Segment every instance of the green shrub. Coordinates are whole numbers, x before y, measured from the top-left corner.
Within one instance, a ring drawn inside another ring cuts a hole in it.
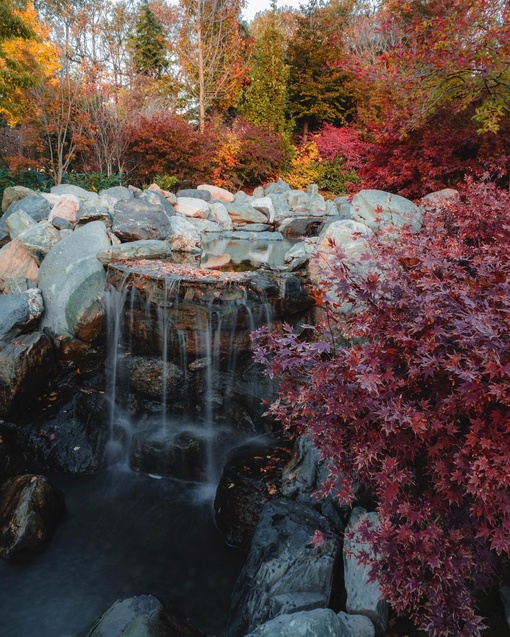
[[[2,198],[4,190],[8,187],[16,185],[20,185],[36,191],[48,192],[54,183],[50,176],[45,173],[31,169],[24,169],[19,171],[15,171],[7,169],[0,169],[0,202]]]
[[[158,175],[154,177],[153,182],[157,184],[162,190],[170,191],[171,189],[175,187],[178,182],[178,177],[171,175],[166,174],[162,175]]]
[[[64,175],[63,182],[64,183],[78,186],[86,190],[96,192],[116,186],[122,185],[122,175],[117,173],[109,175],[99,172],[94,172],[90,173],[68,173]]]
[[[345,162],[341,157],[337,157],[331,161],[322,161],[320,165],[320,173],[316,182],[320,190],[325,190],[336,195],[340,195],[349,192],[349,185],[362,183],[355,170],[346,170],[345,166]]]

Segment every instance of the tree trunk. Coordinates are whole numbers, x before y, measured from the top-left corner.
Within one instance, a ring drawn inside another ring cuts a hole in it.
[[[202,134],[205,130],[205,88],[204,65],[203,53],[202,30],[202,21],[200,0],[197,0],[198,9],[197,12],[197,42],[198,64],[199,86],[199,129]]]

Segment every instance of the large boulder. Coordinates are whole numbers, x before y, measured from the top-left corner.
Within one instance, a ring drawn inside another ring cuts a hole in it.
[[[267,219],[270,224],[274,223],[275,217],[276,212],[272,201],[270,197],[260,197],[262,198],[257,198],[252,201],[251,204],[252,207],[265,215]]]
[[[31,471],[57,475],[78,475],[95,473],[105,467],[108,462],[106,449],[111,436],[108,404],[103,394],[90,388],[85,391],[76,391],[72,397],[64,396],[61,400],[58,395],[52,395],[46,408],[44,421],[37,419],[11,430],[11,439],[14,449],[23,457],[26,467]]]
[[[19,334],[23,328],[27,328],[33,325],[43,312],[43,302],[40,290],[33,289],[19,294],[4,294],[0,295],[0,340],[6,340],[9,336]]]
[[[23,186],[15,185],[17,186],[13,186],[5,188],[2,199],[2,213],[6,212],[10,205],[16,201],[17,201],[31,195],[36,195],[35,191],[32,190]]]
[[[78,213],[76,217],[76,224],[83,225],[95,221],[102,221],[109,229],[112,225],[112,215],[107,205],[100,203],[101,204],[91,201],[84,201],[81,205]]]
[[[170,218],[174,216],[175,212],[172,204],[169,198],[165,196],[161,190],[155,190],[151,187],[143,191],[139,198],[152,204],[161,206],[166,215]],[[173,198],[176,201],[175,195]]]
[[[216,200],[220,202],[230,202],[234,201],[234,195],[226,189],[212,185],[201,184],[203,185],[197,186],[197,190],[209,191],[210,195],[210,200]]]
[[[113,246],[100,250],[97,254],[97,259],[104,265],[130,260],[139,259],[162,259],[169,258],[172,253],[169,243],[167,241],[155,240],[140,240]]]
[[[6,226],[10,236],[11,240],[16,238],[16,237],[37,225],[37,222],[29,215],[23,211],[19,210],[8,217],[6,221]]]
[[[48,253],[61,239],[61,233],[48,221],[41,221],[33,227],[19,235],[18,239],[23,244],[27,251],[35,260],[38,265],[40,265]]]
[[[233,595],[227,637],[243,637],[258,626],[277,616],[301,611],[327,607],[331,594],[334,568],[339,549],[339,540],[332,532],[326,520],[319,514],[302,504],[282,499],[267,503],[262,512],[255,532],[247,560],[236,584]],[[320,543],[313,541],[317,531],[322,534]]]
[[[253,206],[235,201],[227,204],[226,205],[227,210],[234,224],[240,225],[256,223],[267,223],[267,219],[266,215],[252,207]]]
[[[51,208],[47,200],[43,197],[37,194],[29,195],[12,203],[0,219],[0,242],[5,242],[5,240],[9,238],[9,233],[6,224],[6,222],[9,216],[19,211],[22,211],[38,222],[48,218]]]
[[[117,186],[106,189],[104,189],[99,192],[99,196],[101,201],[101,205],[107,208],[111,212],[113,213],[115,204],[120,201],[128,201],[134,198],[133,192],[127,188],[122,186]]]
[[[266,196],[274,194],[287,194],[291,189],[288,183],[283,180],[280,177],[277,182],[274,182],[270,184],[265,188],[264,192]]]
[[[50,538],[56,525],[65,512],[64,495],[61,490],[52,485],[45,477],[38,475],[24,475],[7,479],[0,489],[0,556],[7,557],[13,554],[31,549]]]
[[[224,204],[220,202],[210,204],[210,212],[209,219],[216,222],[220,226],[221,230],[225,231],[229,231],[233,230],[233,223],[231,218]]]
[[[65,237],[52,248],[42,263],[40,268],[39,285],[43,295],[45,306],[45,313],[42,323],[42,328],[46,328],[56,336],[63,335],[71,335],[89,342],[95,339],[100,333],[104,318],[104,309],[103,296],[106,280],[104,268],[96,257],[97,253],[110,245],[105,225],[101,221],[96,221],[79,228]]]
[[[170,221],[162,206],[149,203],[139,197],[135,199],[120,201],[115,204],[114,210],[112,231],[124,242],[152,239],[161,240],[165,239],[169,235],[170,227]]]
[[[109,609],[104,612],[87,633],[87,637],[206,637],[195,628],[185,619],[173,611],[165,608],[157,598],[151,595],[142,595],[122,600],[117,600]]]
[[[57,203],[53,207],[47,220],[52,221],[55,219],[62,219],[70,222],[72,228],[76,223],[78,214],[80,207],[80,200],[77,196],[70,194],[66,195],[62,195]]]
[[[50,190],[51,193],[59,196],[64,195],[72,195],[76,197],[81,201],[91,201],[99,205],[99,196],[97,193],[88,191],[78,186],[70,184],[59,184],[61,185],[53,186]]]
[[[346,609],[348,613],[364,615],[370,618],[374,624],[378,633],[384,633],[387,627],[389,608],[388,604],[382,597],[377,581],[370,581],[369,574],[370,566],[362,564],[358,561],[361,553],[371,554],[372,550],[368,543],[360,541],[355,537],[345,541],[343,554],[344,566],[344,581],[347,594]],[[349,533],[362,523],[367,523],[371,526],[377,526],[378,520],[376,513],[369,513],[361,507],[355,507],[352,512],[347,529]]]
[[[177,199],[182,198],[193,198],[200,199],[206,202],[211,201],[211,192],[207,189],[195,189],[189,188],[191,189],[181,189],[176,192]]]
[[[46,387],[55,362],[53,348],[50,338],[46,334],[35,332],[11,342],[0,342],[0,416],[13,413],[20,408],[30,403]]]
[[[170,219],[170,231],[167,240],[173,252],[180,252],[201,253],[202,249],[202,243],[199,231],[194,227],[192,223],[183,217],[176,216]]]
[[[405,226],[410,226],[413,231],[418,231],[421,226],[422,212],[413,202],[400,196],[377,190],[362,190],[353,197],[351,204],[351,216],[354,221],[360,222],[372,229],[381,228],[393,228],[397,230]]]
[[[344,613],[335,614],[331,609],[317,609],[309,611],[305,611],[279,616],[260,626],[245,637],[374,637],[374,627],[368,618],[360,616],[349,616]]]
[[[29,252],[19,237],[0,248],[0,292],[9,292],[11,288],[10,282],[14,280],[28,280],[34,285],[38,282],[39,270],[38,263]]]
[[[203,199],[191,197],[178,196],[175,206],[175,211],[180,214],[186,217],[206,219],[208,217],[210,209],[208,203]]]

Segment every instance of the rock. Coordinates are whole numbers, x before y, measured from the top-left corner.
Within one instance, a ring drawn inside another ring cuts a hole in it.
[[[57,524],[65,512],[64,495],[62,491],[51,484],[45,477],[38,475],[23,475],[6,480],[0,489],[0,556],[7,557],[13,554],[31,549],[50,538]]]
[[[86,201],[88,200],[93,202],[97,205],[99,205],[99,198],[98,194],[94,192],[90,192],[78,186],[70,184],[59,184],[61,185],[53,186],[50,190],[50,192],[57,195],[72,195],[76,197],[81,201]]]
[[[132,192],[135,197],[137,197],[141,195],[143,191],[141,188],[136,187],[132,185],[128,185],[128,189]]]
[[[248,225],[246,230],[242,230],[230,232],[223,232],[220,238],[231,239],[255,240],[260,241],[283,241],[283,235],[277,232],[250,232],[249,230],[252,225]]]
[[[207,269],[220,269],[228,265],[231,261],[231,256],[228,254],[220,254],[216,255],[208,255],[207,260],[200,263],[200,267]]]
[[[252,207],[262,213],[266,216],[269,223],[272,224],[274,223],[276,213],[271,197],[262,197],[254,199],[251,203]]]
[[[4,214],[0,220],[0,241],[4,241],[9,235],[7,229],[6,222],[9,216],[19,211],[26,213],[36,221],[38,222],[48,218],[50,211],[50,205],[43,196],[35,195],[30,195],[12,203]]]
[[[229,625],[225,637],[243,637],[258,626],[280,615],[318,608],[326,608],[330,599],[335,561],[339,550],[339,540],[332,534],[327,522],[321,515],[301,504],[282,499],[271,501],[264,506],[253,539],[248,557],[234,589]],[[325,539],[319,546],[311,543],[316,531],[323,533]]]
[[[58,216],[52,217],[51,223],[55,229],[61,231],[72,232],[74,227],[73,223],[69,220]]]
[[[140,240],[113,246],[100,250],[95,257],[105,266],[111,263],[115,263],[127,260],[142,259],[162,259],[169,258],[172,253],[170,246],[167,241],[153,240]]]
[[[264,188],[260,186],[259,186],[255,188],[253,192],[253,198],[256,199],[263,198],[264,196]]]
[[[0,433],[0,485],[8,478],[14,476],[23,474],[25,470],[24,464],[21,456],[14,451],[8,439],[8,435]]]
[[[253,196],[251,196],[247,194],[243,191],[238,191],[234,196],[234,201],[235,201],[239,203],[251,204],[253,200]]]
[[[209,190],[205,189],[182,189],[177,191],[176,196],[178,200],[181,198],[192,198],[202,200],[206,202],[211,201],[211,194]]]
[[[337,616],[341,625],[341,635],[345,637],[375,637],[375,629],[374,625],[370,619],[363,615],[350,615],[340,611]]]
[[[274,460],[288,457],[285,450],[275,450],[274,446],[270,445],[263,446],[251,443],[235,449],[231,451],[226,461],[216,493],[214,504],[216,524],[224,536],[227,544],[248,551],[262,510],[265,502],[280,493],[278,487],[281,476],[281,468]]]
[[[99,617],[85,637],[206,637],[203,633],[194,628],[188,621],[174,611],[165,608],[157,598],[151,595],[142,595],[122,600],[118,600],[106,611]]]
[[[13,446],[22,456],[26,465],[31,471],[42,472],[46,474],[71,475],[92,474],[104,468],[107,464],[106,447],[111,435],[110,429],[108,404],[103,394],[93,390],[81,391],[77,390],[69,399],[53,395],[54,402],[50,402],[44,414],[45,418],[41,423],[41,416],[36,420],[16,429]]]
[[[32,190],[23,186],[16,185],[5,188],[2,199],[2,213],[6,212],[10,205],[16,201],[28,196],[35,195],[37,194]]]
[[[170,191],[164,190],[157,184],[153,182],[148,188],[149,191],[153,191],[157,193],[167,199],[170,204],[174,205],[176,202],[176,195]],[[138,194],[142,194],[141,192]]]
[[[12,338],[21,331],[21,328],[27,328],[33,324],[41,315],[43,311],[43,302],[41,293],[39,289],[34,289],[18,294],[4,294],[0,295],[0,340],[7,340],[11,334]]]
[[[455,201],[459,199],[460,195],[458,190],[450,188],[446,188],[441,190],[430,193],[424,196],[420,201],[420,206],[426,206],[444,202],[446,200],[451,200]]]
[[[170,220],[163,210],[161,206],[148,203],[140,197],[127,201],[120,201],[115,204],[114,210],[112,231],[124,242],[152,239],[162,240],[168,237],[170,229]]]
[[[128,201],[134,198],[133,192],[127,188],[122,186],[117,186],[99,191],[100,207],[105,207],[109,212],[113,214],[115,204],[119,201]]]
[[[210,212],[209,219],[219,224],[221,230],[225,231],[229,231],[233,229],[233,223],[231,218],[228,212],[226,207],[221,203],[211,203],[210,206]]]
[[[29,215],[21,210],[19,210],[8,217],[6,221],[6,226],[10,236],[11,240],[16,238],[16,237],[37,225],[37,222]]]
[[[61,238],[59,231],[48,221],[42,221],[19,236],[19,240],[25,247],[27,251],[35,260],[39,266],[53,246],[57,244]]]
[[[286,237],[304,237],[317,236],[325,218],[309,217],[311,216],[303,217],[289,217],[284,219],[281,223],[277,224],[277,229]]]
[[[296,437],[295,441],[292,456],[288,464],[284,467],[282,475],[282,494],[289,498],[303,503],[320,511],[329,522],[334,530],[339,533],[343,531],[345,527],[342,518],[342,514],[348,511],[347,505],[340,507],[335,497],[322,497],[318,494],[329,478],[327,463],[320,460],[319,453],[315,446],[311,437],[306,435]]]
[[[226,204],[227,211],[234,224],[266,223],[267,219],[266,215],[255,209],[250,205],[235,201]]]
[[[305,242],[300,242],[293,245],[286,253],[284,257],[284,262],[292,264],[301,259],[306,258],[306,259],[317,250],[317,241],[312,242],[310,239]]]
[[[161,206],[166,215],[170,218],[174,216],[175,212],[173,207],[170,201],[170,198],[166,197],[161,193],[165,191],[155,190],[150,188],[142,192],[139,198],[152,204]],[[176,199],[174,195],[172,199],[174,203],[176,203]]]
[[[197,190],[202,191],[208,191],[210,194],[210,200],[216,200],[220,202],[230,202],[234,201],[234,195],[230,192],[225,189],[216,186],[210,185],[202,184],[197,186]]]
[[[306,189],[306,193],[312,197],[312,198],[317,196],[318,194],[319,196],[319,188],[317,184],[309,184]]]
[[[305,611],[289,614],[282,615],[271,620],[260,626],[251,632],[245,637],[358,637],[356,634],[343,632],[341,623],[334,611],[327,609],[317,609],[309,611]]]
[[[326,206],[325,215],[329,217],[338,217],[338,210],[334,202],[332,201],[328,200],[325,202]],[[349,216],[346,218],[350,218],[350,214]]]
[[[387,627],[389,607],[387,603],[382,597],[377,582],[369,582],[369,567],[359,563],[357,557],[363,551],[370,555],[372,551],[370,545],[353,539],[345,539],[344,544],[344,578],[347,595],[346,609],[349,614],[358,614],[367,616],[372,620],[378,633],[384,633]],[[351,531],[362,522],[368,521],[369,525],[378,525],[377,513],[368,513],[362,507],[355,507],[352,512],[347,528],[347,532]]]
[[[510,586],[501,584],[499,588],[500,598],[503,605],[504,614],[505,616],[506,622],[510,629]]]
[[[6,291],[10,280],[15,279],[27,279],[34,284],[37,284],[39,272],[38,264],[22,242],[18,237],[0,249],[0,291]]]
[[[78,228],[52,248],[42,263],[40,269],[39,286],[42,290],[46,311],[41,325],[55,335],[71,335],[90,343],[100,334],[104,319],[104,305],[103,296],[106,280],[104,268],[95,256],[100,250],[109,246],[109,241],[105,225],[99,220]]]
[[[91,201],[86,201],[81,204],[80,209],[76,217],[76,224],[81,225],[95,221],[102,221],[109,229],[112,225],[112,215],[110,212],[108,206],[97,204]]]
[[[131,381],[133,387],[137,393],[149,398],[161,401],[163,396],[163,378],[164,368],[162,359],[143,356],[130,356],[126,361],[128,375]],[[167,360],[166,367],[166,394],[169,395],[177,389],[177,384],[181,380],[183,373],[179,366]]]
[[[309,209],[311,199],[310,195],[306,193],[299,190],[291,190],[287,192],[287,199],[290,209],[294,211],[303,212],[308,211]]]
[[[271,193],[267,195],[271,200],[275,211],[275,216],[287,216],[290,212],[290,210],[286,195],[284,194]]]
[[[161,426],[159,422],[157,429],[152,431],[137,431],[132,438],[129,465],[132,470],[176,478],[182,480],[198,482],[206,481],[207,476],[208,442],[205,435],[201,436],[190,432],[182,432],[176,436],[170,433],[162,435]]]
[[[362,190],[353,197],[351,204],[351,215],[353,220],[359,222],[363,223],[371,229],[386,227],[391,227],[397,229],[407,226],[411,226],[412,230],[417,231],[421,228],[421,219],[422,215],[418,207],[412,202],[400,196],[377,190]]]
[[[217,222],[206,219],[199,219],[189,218],[188,221],[201,233],[218,233],[222,231],[222,228]]]
[[[49,215],[48,220],[53,221],[58,218],[67,220],[71,224],[71,228],[75,226],[80,206],[80,198],[70,194],[61,196],[59,201],[54,205]]]
[[[209,204],[203,199],[188,197],[184,197],[178,196],[176,205],[175,206],[175,211],[186,217],[206,219],[209,214]]]
[[[170,231],[167,240],[173,252],[183,252],[200,253],[202,250],[202,244],[200,234],[194,226],[186,219],[181,217],[175,216],[170,221]]]
[[[54,365],[54,354],[51,341],[47,335],[39,332],[34,332],[12,342],[0,342],[0,417],[16,412],[20,407],[25,407],[46,387]]]
[[[249,232],[254,233],[268,232],[271,228],[272,227],[268,224],[260,223],[252,223],[248,226],[249,228]],[[246,226],[247,225],[243,224],[239,226],[236,225],[235,227],[245,228]]]
[[[270,184],[264,189],[265,196],[276,194],[285,194],[291,190],[291,187],[284,181],[280,178],[278,181]]]

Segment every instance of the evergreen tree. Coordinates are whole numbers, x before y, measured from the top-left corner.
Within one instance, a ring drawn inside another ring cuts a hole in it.
[[[289,65],[288,96],[288,112],[302,131],[305,139],[309,129],[315,130],[324,122],[340,125],[345,124],[352,108],[352,98],[347,87],[348,75],[336,64],[342,56],[342,44],[339,36],[342,21],[345,15],[345,10],[337,0],[332,0],[327,6],[320,0],[311,0],[307,6],[302,8],[302,15],[298,18],[296,32],[289,43],[287,60]]]
[[[250,73],[250,84],[247,90],[243,110],[244,117],[252,123],[273,132],[284,133],[287,127],[285,116],[287,104],[287,88],[288,68],[285,62],[286,46],[286,40],[282,31],[276,1],[272,0],[271,9],[267,19],[255,36],[253,61]]]
[[[135,27],[135,34],[132,41],[133,56],[133,60],[136,72],[157,79],[161,78],[165,73],[168,68],[169,64],[163,26],[149,6],[148,0],[142,0],[140,16]]]

